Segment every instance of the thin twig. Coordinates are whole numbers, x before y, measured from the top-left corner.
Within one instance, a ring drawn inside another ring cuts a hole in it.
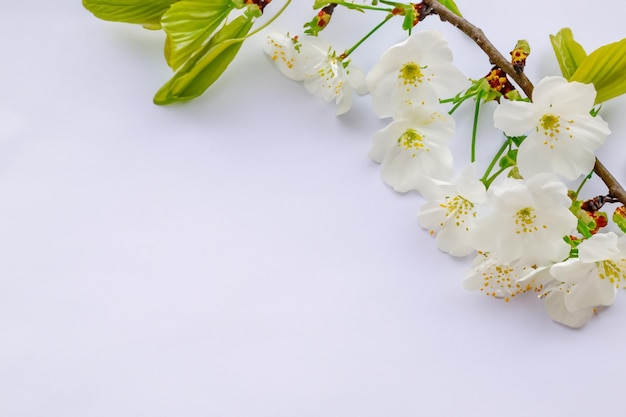
[[[436,0],[423,0],[423,3],[427,5],[432,9],[432,13],[438,15],[442,21],[446,21],[459,29],[474,41],[485,53],[489,58],[491,64],[496,65],[506,72],[509,77],[513,79],[530,100],[532,99],[533,85],[523,72],[517,72],[512,65],[495,47],[484,34],[482,30],[469,22],[465,19],[455,14]],[[624,205],[626,205],[626,191],[613,175],[609,172],[597,157],[595,161],[594,171],[599,178],[604,182],[608,189],[608,195],[615,198]]]
[[[626,192],[619,182],[615,178],[601,162],[600,160],[596,158],[594,167],[594,171],[602,180],[608,188],[608,196],[616,198],[622,204],[626,205]]]

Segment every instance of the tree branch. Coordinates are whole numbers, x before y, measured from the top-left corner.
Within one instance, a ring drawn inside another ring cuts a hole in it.
[[[619,182],[615,178],[601,162],[600,160],[596,158],[594,167],[594,171],[602,180],[608,188],[608,196],[618,199],[620,203],[626,205],[626,192]]]
[[[517,72],[512,65],[495,47],[484,34],[482,30],[469,22],[465,19],[455,14],[436,0],[423,0],[423,3],[430,7],[431,14],[437,14],[441,20],[451,24],[460,30],[473,40],[485,53],[489,58],[491,64],[496,65],[506,72],[509,77],[513,79],[530,100],[532,99],[533,85],[523,72]],[[626,205],[626,191],[613,175],[608,170],[596,157],[594,171],[608,188],[608,195],[615,198],[624,205]]]

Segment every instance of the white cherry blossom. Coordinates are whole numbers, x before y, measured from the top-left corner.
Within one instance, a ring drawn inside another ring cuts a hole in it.
[[[422,106],[433,106],[438,104],[438,99],[452,97],[468,86],[469,81],[452,63],[452,53],[445,38],[440,32],[432,30],[417,31],[404,41],[393,46],[384,53],[379,61],[370,71],[367,76],[367,85],[372,97],[374,111],[381,118],[392,116],[405,107]]]
[[[570,246],[562,239],[574,231],[577,225],[577,219],[569,210],[571,201],[567,194],[567,187],[552,174],[540,174],[524,180],[507,179],[501,184],[491,186],[488,195],[488,204],[492,212],[478,220],[472,232],[472,243],[477,250],[491,253],[495,257],[506,264],[517,260],[524,264],[542,265],[559,262],[568,257]]]
[[[546,309],[553,320],[571,327],[581,327],[589,321],[598,306],[609,306],[613,304],[617,289],[626,287],[626,236],[618,237],[613,231],[605,234],[596,234],[578,245],[578,258],[572,258],[551,267],[550,273],[558,282],[546,290],[545,305]]]
[[[365,73],[359,68],[341,59],[327,42],[320,38],[311,36],[291,37],[278,33],[272,33],[268,36],[265,48],[265,52],[285,76],[296,81],[303,81],[307,91],[322,98],[326,102],[335,101],[337,106],[337,115],[343,114],[349,110],[352,104],[352,93],[365,94],[367,90],[365,79]]]
[[[420,226],[429,230],[431,234],[436,234],[437,248],[454,256],[466,256],[474,250],[470,238],[470,232],[476,220],[477,210],[476,206],[486,203],[486,192],[484,184],[474,177],[474,165],[470,165],[462,171],[456,179],[452,182],[433,180],[422,188],[422,193],[427,201],[420,209],[417,216]]]
[[[305,72],[304,87],[311,93],[315,95],[319,95],[323,100],[328,102],[334,100],[337,106],[336,111],[336,115],[341,115],[348,111],[351,107],[353,99],[353,91],[359,94],[365,94],[367,91],[365,80],[365,73],[359,68],[343,61],[337,57],[334,53],[327,54],[322,61]]]
[[[610,131],[606,122],[599,116],[593,117],[589,113],[593,106],[596,94],[593,85],[567,81],[562,77],[555,76],[542,79],[533,90],[533,103],[503,100],[494,113],[495,126],[510,136],[528,135],[518,149],[517,164],[520,174],[525,177],[544,172],[555,173],[569,180],[573,180],[588,173],[593,169],[596,151],[604,142]]]
[[[473,291],[482,291],[485,295],[497,298],[501,298],[508,302],[517,295],[527,292],[533,291],[538,293],[542,291],[545,284],[551,280],[548,267],[531,264],[527,264],[517,261],[511,263],[503,262],[487,253],[480,252],[474,260],[474,266],[467,274],[463,284],[466,289]]]
[[[406,118],[392,121],[388,126],[374,134],[372,138],[372,145],[369,155],[373,160],[381,164],[381,175],[384,182],[399,192],[406,192],[412,190],[420,190],[428,178],[443,180],[449,179],[452,173],[452,154],[448,146],[449,139],[453,136],[455,128],[455,121],[447,114],[422,110],[406,114]]]
[[[313,49],[311,55],[302,55],[301,43],[297,37],[293,37],[277,32],[272,32],[267,37],[267,41],[264,47],[264,51],[270,58],[283,75],[293,80],[300,81],[304,79],[305,75],[305,70],[308,60],[312,60],[314,64],[321,62],[326,54],[322,53],[316,54],[317,50]]]

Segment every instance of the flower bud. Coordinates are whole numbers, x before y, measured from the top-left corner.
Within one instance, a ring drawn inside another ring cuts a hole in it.
[[[526,59],[530,53],[530,46],[526,40],[519,40],[516,45],[514,49],[510,53],[512,58],[511,59],[512,64],[516,72],[519,73],[523,72],[524,68],[526,64]]]

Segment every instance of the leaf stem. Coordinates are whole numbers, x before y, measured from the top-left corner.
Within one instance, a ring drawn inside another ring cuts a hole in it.
[[[511,140],[508,136],[506,140],[497,152],[484,174],[481,180],[487,188],[491,183],[495,177],[488,177],[493,169],[501,156],[505,151],[505,150],[511,146]]]
[[[345,59],[352,53],[364,42],[394,16],[393,14],[388,14],[383,21],[382,21],[371,30],[354,45],[348,49],[341,55],[341,59]]]
[[[283,6],[272,16],[262,25],[253,31],[248,34],[244,39],[246,39],[256,34],[267,27],[275,21],[287,8],[290,4],[292,0],[287,0]]]
[[[366,10],[381,11],[390,13],[393,9],[388,8],[384,8],[373,6],[357,4],[343,1],[333,1],[335,4],[346,7],[346,8],[356,10]],[[385,4],[387,4],[384,2],[380,2]]]
[[[593,173],[593,171],[591,171],[588,175],[584,177],[580,184],[574,193],[574,198],[578,198],[578,196],[586,182],[592,177]]]
[[[483,182],[485,186],[486,189],[488,189],[493,181],[503,172],[510,167],[502,167],[495,173],[490,177],[488,179],[484,179]]]
[[[471,144],[471,163],[475,162],[476,149],[476,145],[477,127],[481,101],[483,94],[482,90],[477,94],[474,115],[473,124]]]

